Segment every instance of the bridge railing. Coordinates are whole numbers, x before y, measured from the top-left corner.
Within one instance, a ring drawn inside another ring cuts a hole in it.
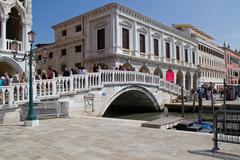
[[[158,76],[144,73],[131,71],[123,71],[107,70],[103,70],[99,73],[101,73],[101,76],[103,85],[116,84],[123,84],[121,83],[128,84],[142,84],[146,85],[159,86],[159,88],[169,92],[174,93],[180,95],[181,93],[181,87],[173,83],[166,81]],[[184,95],[189,95],[189,91],[188,90],[184,90]]]
[[[100,70],[100,72],[94,73],[90,73],[79,75],[72,75],[68,77],[57,77],[53,79],[41,80],[33,80],[33,100],[38,101],[48,99],[52,99],[57,98],[64,95],[68,95],[75,94],[79,92],[87,91],[93,89],[98,89],[102,88],[107,85],[130,84],[128,85],[135,84],[144,85],[157,87],[168,92],[180,95],[181,91],[180,87],[172,83],[160,78],[159,76],[143,73],[131,71],[107,70]],[[10,83],[10,86],[0,86],[0,107],[7,104],[11,105],[14,104],[19,104],[28,102],[29,98],[28,87],[28,83]],[[184,90],[184,95],[188,95],[190,91]]]

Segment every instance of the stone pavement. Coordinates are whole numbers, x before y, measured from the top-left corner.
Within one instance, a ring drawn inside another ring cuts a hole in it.
[[[80,117],[74,117],[76,118],[64,119],[59,119],[43,120],[39,122],[41,126],[33,128],[26,128],[19,125],[0,125],[0,160],[200,160],[229,159],[225,157],[233,157],[233,159],[240,159],[239,145],[226,144],[222,143],[220,147],[222,153],[214,156],[209,151],[212,147],[212,135],[186,132],[182,132],[174,130],[164,130],[139,127],[142,122],[129,120],[121,120],[102,118]]]

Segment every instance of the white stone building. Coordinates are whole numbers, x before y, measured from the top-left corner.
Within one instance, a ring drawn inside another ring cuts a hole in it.
[[[196,39],[187,34],[172,27],[167,26],[120,4],[116,3],[109,4],[65,21],[53,26],[55,34],[55,42],[50,44],[39,44],[39,46],[36,50],[42,63],[38,65],[39,72],[50,67],[54,67],[59,73],[66,67],[69,69],[81,66],[82,65],[89,69],[94,63],[104,68],[114,68],[120,65],[127,69],[134,69],[138,71],[147,72],[151,74],[156,74],[164,78],[168,78],[165,73],[169,72],[174,73],[173,83],[182,84],[188,89],[193,88],[197,78],[196,74],[198,63],[198,45]],[[43,59],[46,55],[47,50],[47,59]]]
[[[179,25],[174,25],[174,27],[182,31],[187,33],[192,36],[196,37],[196,38],[198,42],[198,59],[199,65],[201,72],[201,83],[207,83],[212,82],[216,84],[216,86],[218,85],[222,85],[223,83],[223,79],[226,78],[226,71],[225,54],[224,50],[214,43],[214,38],[195,27],[189,24],[177,24]]]
[[[15,57],[20,59],[24,57],[23,56],[25,52],[30,50],[30,45],[28,41],[27,32],[31,31],[32,25],[32,6],[31,8],[32,3],[31,0],[0,0],[0,24],[1,22],[0,29],[0,76],[4,74],[6,72],[10,74],[12,74],[17,73],[21,75],[25,72],[27,71],[27,64],[28,63],[24,62],[19,63],[13,59],[13,55],[11,51],[10,45],[13,40],[17,40],[19,47],[18,46],[19,54]]]

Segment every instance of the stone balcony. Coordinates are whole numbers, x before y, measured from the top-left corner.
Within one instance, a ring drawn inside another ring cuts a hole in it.
[[[163,62],[167,64],[171,64],[180,65],[187,67],[196,68],[196,65],[194,64],[179,60],[163,57],[154,55],[154,54],[147,53],[143,53],[138,51],[134,51],[129,49],[121,49],[120,52],[120,54],[128,55],[128,56],[141,58],[143,59],[156,61]]]
[[[5,44],[1,45],[0,46],[0,50],[7,51],[11,51],[11,43],[15,40],[7,39],[6,38],[5,46],[2,46]],[[23,42],[21,41],[17,41],[18,45],[18,52],[24,52],[23,46]],[[0,37],[0,42],[2,42],[2,40]]]

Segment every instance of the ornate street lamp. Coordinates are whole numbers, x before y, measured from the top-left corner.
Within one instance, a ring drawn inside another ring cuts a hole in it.
[[[31,31],[29,32],[28,33],[28,38],[30,45],[30,51],[25,52],[24,56],[22,59],[18,59],[16,56],[18,53],[18,47],[19,45],[17,41],[15,39],[11,44],[11,49],[13,54],[13,58],[17,61],[20,62],[24,61],[28,59],[29,65],[29,105],[28,112],[25,123],[24,122],[25,126],[38,126],[39,124],[39,122],[33,108],[33,93],[32,80],[33,82],[32,75],[32,66],[33,58],[35,58],[35,57],[32,50],[33,48],[33,44],[35,40],[36,34],[35,32]]]

